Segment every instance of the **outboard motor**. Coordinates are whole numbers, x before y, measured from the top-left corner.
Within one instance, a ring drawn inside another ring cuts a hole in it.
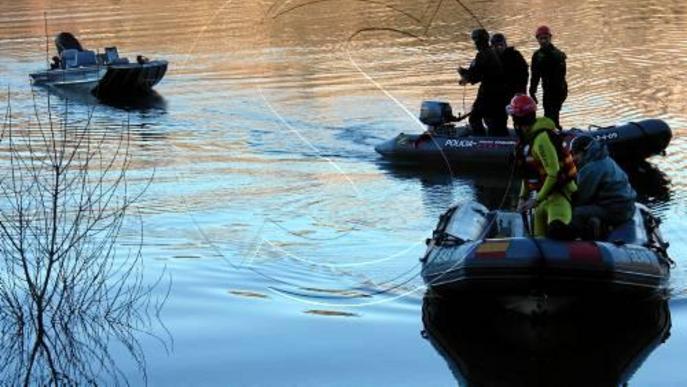
[[[58,51],[58,54],[62,54],[63,51],[70,49],[78,51],[83,51],[83,48],[78,40],[74,35],[68,32],[61,32],[56,36],[55,40],[55,44]]]
[[[429,127],[429,129],[435,129],[439,127],[447,125],[454,121],[455,117],[453,116],[452,109],[449,103],[438,101],[423,101],[421,106],[420,117],[419,116],[420,121]]]

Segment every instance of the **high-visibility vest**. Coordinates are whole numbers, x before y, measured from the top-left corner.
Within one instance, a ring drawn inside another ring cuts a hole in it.
[[[547,175],[542,163],[532,154],[532,145],[537,137],[543,133],[547,134],[551,143],[555,148],[559,163],[559,168],[556,185],[554,186],[554,190],[561,190],[568,182],[576,180],[577,170],[571,152],[564,146],[563,141],[562,134],[548,129],[539,129],[533,133],[529,142],[518,145],[518,167],[522,172],[522,176],[528,189],[538,191],[542,187]]]

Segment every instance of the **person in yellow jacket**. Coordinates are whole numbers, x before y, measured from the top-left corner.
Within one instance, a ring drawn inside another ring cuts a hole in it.
[[[512,116],[516,132],[519,138],[516,159],[523,179],[518,206],[518,211],[527,211],[534,209],[533,236],[544,236],[556,239],[572,239],[573,235],[569,225],[572,219],[571,196],[577,189],[575,181],[576,169],[572,156],[564,147],[560,136],[553,121],[546,117],[536,117],[537,105],[531,97],[524,95],[516,95],[507,107],[508,113]],[[532,191],[536,191],[536,197],[529,198]]]

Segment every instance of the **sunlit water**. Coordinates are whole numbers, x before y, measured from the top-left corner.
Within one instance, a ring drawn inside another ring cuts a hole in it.
[[[443,359],[420,334],[423,289],[418,260],[439,214],[457,200],[476,199],[496,207],[505,193],[507,176],[497,171],[449,175],[395,169],[381,161],[372,146],[399,133],[423,130],[414,119],[424,98],[448,100],[458,112],[468,110],[476,88],[458,86],[455,70],[475,55],[468,34],[478,23],[457,1],[258,1],[90,1],[4,2],[0,5],[0,85],[11,90],[13,115],[28,119],[34,110],[28,72],[45,67],[44,11],[51,39],[59,31],[72,31],[90,49],[116,45],[122,55],[169,59],[170,69],[157,89],[161,97],[146,109],[126,109],[97,105],[92,130],[104,130],[130,120],[133,134],[131,173],[139,181],[153,175],[153,182],[135,211],[144,227],[143,254],[147,276],[154,280],[165,266],[173,284],[161,317],[173,340],[165,347],[159,340],[143,337],[149,385],[455,385],[456,381]],[[630,382],[634,385],[680,385],[687,382],[681,367],[687,354],[687,325],[685,257],[686,131],[687,5],[681,1],[529,1],[511,2],[464,2],[488,30],[504,32],[529,60],[536,45],[531,33],[542,22],[552,26],[555,44],[567,53],[570,94],[561,114],[563,126],[605,125],[653,116],[668,121],[675,135],[665,157],[651,159],[656,171],[646,172],[643,199],[664,221],[662,228],[677,266],[672,273],[672,336],[649,357]],[[142,376],[124,354],[120,364],[135,386]],[[71,101],[71,116],[85,115],[90,107],[83,101]],[[134,224],[124,229],[124,242],[136,243],[139,231]],[[45,100],[45,91],[35,91],[39,100]]]

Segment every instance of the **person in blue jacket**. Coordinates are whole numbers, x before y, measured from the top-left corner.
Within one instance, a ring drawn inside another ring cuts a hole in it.
[[[630,184],[627,175],[609,155],[607,147],[590,136],[585,135],[573,139],[572,148],[573,157],[578,169],[577,182],[578,189],[573,196],[573,212],[571,226],[585,239],[601,239],[608,228],[617,226],[631,219],[635,210],[636,193]]]

